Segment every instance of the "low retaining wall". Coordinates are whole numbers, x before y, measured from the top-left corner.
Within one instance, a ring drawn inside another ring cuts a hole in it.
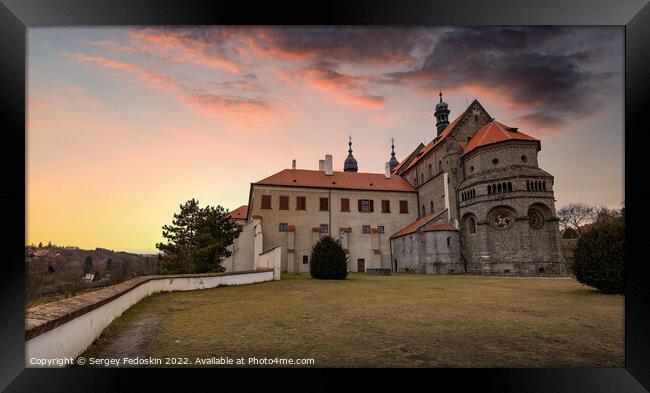
[[[392,269],[390,268],[367,268],[365,272],[369,275],[391,275],[392,273]]]
[[[35,363],[35,359],[52,359],[75,358],[84,352],[110,323],[125,311],[145,297],[155,293],[169,291],[182,291],[213,288],[224,285],[242,285],[270,281],[274,278],[273,269],[259,269],[254,271],[214,274],[159,276],[148,276],[138,277],[117,285],[58,301],[31,308],[26,311],[26,367],[40,367],[44,366]],[[50,364],[51,367],[63,366],[66,364]]]

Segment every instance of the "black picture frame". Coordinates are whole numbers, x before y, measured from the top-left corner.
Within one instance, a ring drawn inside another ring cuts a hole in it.
[[[24,304],[25,164],[26,32],[28,27],[45,26],[135,25],[158,24],[215,24],[336,25],[350,24],[370,25],[625,25],[625,143],[626,269],[625,323],[625,368],[601,369],[437,369],[413,370],[413,375],[398,375],[378,370],[377,375],[347,374],[346,380],[355,379],[367,388],[372,385],[403,388],[410,383],[426,384],[422,388],[453,386],[455,391],[479,385],[482,391],[509,392],[649,392],[650,385],[650,270],[642,238],[645,234],[643,223],[648,209],[644,207],[645,162],[643,149],[648,147],[647,107],[650,102],[650,7],[647,0],[622,1],[612,0],[585,1],[571,0],[496,0],[481,2],[467,0],[355,1],[286,3],[266,2],[260,4],[239,1],[55,0],[46,2],[35,0],[0,0],[0,106],[2,113],[2,139],[0,155],[2,176],[1,198],[4,215],[8,216],[2,241],[4,255],[1,273],[0,299],[3,316],[1,325],[0,388],[11,392],[28,391],[88,392],[134,390],[136,380],[146,381],[146,390],[154,390],[154,386],[171,387],[170,380],[182,381],[184,390],[190,390],[197,382],[226,380],[251,370],[209,370],[185,379],[156,370],[42,369],[25,368]],[[295,379],[297,374],[318,380],[320,385],[336,382],[337,378],[315,377],[315,370],[264,370],[267,378],[245,378],[244,385],[270,386],[267,377],[277,381]],[[295,387],[308,389],[312,386],[299,383]]]

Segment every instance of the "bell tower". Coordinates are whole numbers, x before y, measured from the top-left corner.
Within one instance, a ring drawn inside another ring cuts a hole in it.
[[[437,132],[436,137],[440,136],[441,133],[449,124],[448,116],[450,112],[448,108],[448,104],[442,100],[442,90],[439,94],[440,102],[435,106],[435,110],[434,115],[437,121],[436,124]]]

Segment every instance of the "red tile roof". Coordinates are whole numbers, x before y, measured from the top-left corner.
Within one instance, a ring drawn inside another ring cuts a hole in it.
[[[432,222],[426,225],[423,229],[424,232],[433,231],[457,231],[458,229],[452,224],[446,221],[438,221]]]
[[[440,213],[435,213],[421,218],[408,225],[397,232],[390,237],[394,238],[406,235],[412,233],[416,232],[420,227],[427,223]]]
[[[384,174],[348,172],[340,172],[334,171],[332,176],[326,175],[324,171],[297,169],[286,169],[253,184],[259,185],[285,186],[319,188],[346,189],[382,191],[415,192],[414,188],[402,177],[394,175],[387,179]]]
[[[441,132],[440,136],[435,138],[430,142],[419,152],[414,160],[406,167],[405,171],[413,167],[416,163],[436,146],[442,142],[446,137],[454,128],[466,111],[460,115],[453,121]]]
[[[516,140],[539,141],[538,139],[518,131],[515,129],[504,125],[496,121],[492,121],[481,128],[476,133],[465,146],[463,155],[465,155],[479,147],[509,140]]]
[[[411,158],[417,154],[420,150],[424,148],[424,144],[420,143],[414,150],[413,152],[412,152],[397,165],[392,171],[393,173],[397,173],[400,169],[401,167],[410,163]]]
[[[247,205],[243,205],[238,208],[230,212],[228,215],[230,217],[237,220],[243,220],[247,219],[248,210],[248,206]]]

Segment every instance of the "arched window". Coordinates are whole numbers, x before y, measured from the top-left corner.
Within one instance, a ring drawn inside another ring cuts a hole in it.
[[[429,178],[432,178],[433,177],[432,166],[430,163],[428,166],[428,174]]]
[[[433,214],[434,212],[434,204],[432,200],[430,203],[430,213]]]
[[[526,184],[527,190],[530,191],[530,181],[527,181]]]
[[[447,247],[450,248],[451,248],[451,238],[449,237],[447,237]]]
[[[542,187],[543,191],[546,191],[546,187],[545,180],[542,184]]]
[[[425,205],[422,205],[422,216],[424,217],[426,214],[425,209]]]
[[[511,192],[513,191],[512,184],[511,182],[508,182],[508,191]]]
[[[442,172],[442,161],[440,161],[442,160],[438,161],[438,172]]]
[[[421,176],[421,184],[424,184],[425,182],[424,177],[424,173],[422,173]]]
[[[488,185],[487,187],[488,195],[491,195],[492,193],[492,189],[491,185]]]
[[[474,217],[475,216],[470,215],[466,218],[465,223],[465,228],[469,234],[475,234],[476,232],[476,221]]]
[[[498,184],[497,187],[497,193],[501,193],[502,192],[502,188],[501,184]]]

